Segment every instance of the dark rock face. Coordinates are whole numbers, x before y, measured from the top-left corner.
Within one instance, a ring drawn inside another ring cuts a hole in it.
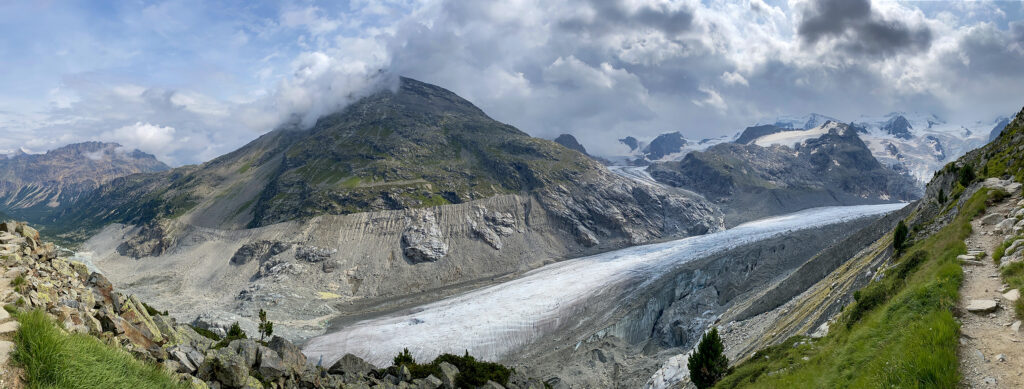
[[[618,139],[619,142],[624,144],[630,148],[630,151],[634,151],[638,149],[639,147],[639,141],[635,138],[631,136],[627,136],[627,137],[620,139]]]
[[[1004,117],[996,123],[990,133],[989,138],[990,142],[996,139],[1002,132],[1009,123],[1009,118]]]
[[[161,255],[172,243],[165,232],[164,228],[160,224],[155,222],[151,222],[141,227],[139,233],[127,240],[121,243],[117,248],[119,254],[137,259],[145,257]]]
[[[659,135],[647,146],[646,151],[647,158],[650,160],[657,160],[662,158],[667,155],[680,152],[687,143],[680,132],[673,132]]]
[[[585,155],[589,155],[585,149],[577,140],[573,135],[567,134],[562,134],[553,140],[557,143],[568,148],[579,152]]]
[[[432,212],[421,212],[416,219],[411,221],[409,226],[402,236],[403,253],[412,263],[432,262],[436,261],[446,256],[449,248],[439,227]]]
[[[280,242],[264,240],[243,245],[235,253],[230,260],[230,263],[234,265],[243,265],[254,260],[257,260],[262,263],[271,257],[286,251],[290,248],[290,244]]]
[[[767,135],[790,130],[790,129],[785,128],[774,125],[760,125],[748,127],[741,133],[740,137],[736,139],[735,143],[742,144],[749,144],[758,138]]]
[[[946,159],[946,155],[945,150],[941,142],[936,136],[929,135],[925,138],[932,147],[933,155],[936,161],[942,161]]]
[[[880,164],[853,130],[845,124],[832,123],[833,128],[820,138],[807,140],[793,149],[786,146],[765,147],[727,143],[714,146],[703,152],[691,153],[681,161],[652,164],[648,170],[655,179],[667,184],[692,190],[722,205],[728,225],[780,213],[785,213],[816,206],[841,205],[916,199],[921,195],[910,177],[898,174]]]
[[[909,121],[901,115],[898,115],[889,120],[882,128],[883,131],[898,138],[905,139],[911,139],[913,136],[910,131],[912,127]]]

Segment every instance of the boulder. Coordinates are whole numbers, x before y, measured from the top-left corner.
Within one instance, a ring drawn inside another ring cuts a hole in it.
[[[329,374],[347,375],[360,376],[368,373],[374,370],[375,366],[352,354],[345,354],[342,358],[335,362],[328,370]]]
[[[267,345],[272,350],[276,352],[280,357],[285,366],[287,366],[294,374],[300,374],[304,370],[306,363],[306,358],[299,348],[287,340],[279,336],[274,336]]]
[[[248,367],[256,366],[259,345],[253,339],[238,339],[231,342],[231,343],[226,347],[242,357]]]
[[[1001,215],[995,213],[984,216],[981,220],[981,224],[986,225],[994,225],[1004,220],[1004,217]]]
[[[249,382],[249,368],[242,357],[236,354],[232,350],[225,348],[213,350],[208,353],[202,366],[199,370],[200,378],[218,381],[223,384],[230,387],[243,387]]]
[[[966,308],[967,311],[978,314],[984,314],[994,312],[998,307],[998,303],[993,300],[970,300]]]
[[[487,389],[506,389],[502,385],[495,382],[489,380],[480,388]]]
[[[449,247],[443,240],[443,236],[437,224],[434,214],[429,211],[421,211],[409,221],[409,225],[403,233],[401,240],[403,248],[403,253],[412,263],[433,262],[446,257]]]
[[[1018,289],[1012,289],[1002,295],[1004,299],[1009,300],[1007,301],[1013,302],[1017,301],[1020,297],[1020,293]]]
[[[423,379],[419,386],[420,389],[436,389],[442,386],[443,382],[438,378],[432,375],[430,375]]]
[[[1002,220],[995,225],[994,230],[996,233],[1003,234],[1010,232],[1016,223],[1017,220],[1013,218],[1010,218]]]
[[[441,371],[441,376],[440,378],[443,384],[445,389],[456,389],[456,378],[459,373],[458,368],[451,364],[447,362],[442,362],[438,365]]]
[[[280,357],[278,353],[268,347],[260,346],[258,350],[258,360],[256,369],[258,373],[268,380],[274,381],[289,374],[289,368]]]

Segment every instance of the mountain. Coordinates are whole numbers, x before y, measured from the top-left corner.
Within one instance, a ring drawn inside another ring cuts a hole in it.
[[[638,150],[640,148],[640,144],[638,140],[632,136],[628,136],[617,140],[628,147],[630,152]]]
[[[781,132],[792,130],[792,128],[782,127],[772,124],[767,125],[757,125],[745,128],[741,133],[741,134],[735,141],[735,143],[742,144],[749,144],[758,138],[768,135]]]
[[[115,143],[85,142],[69,145],[40,154],[29,154],[21,152],[0,159],[0,208],[16,216],[35,215],[48,212],[74,202],[84,195],[116,178],[132,174],[164,171],[170,168],[152,155],[136,150],[127,150]]]
[[[295,320],[274,330],[300,337],[324,331],[324,315],[365,313],[446,293],[489,279],[518,274],[552,261],[674,237],[697,235],[725,228],[719,208],[693,193],[620,177],[595,160],[549,140],[534,138],[511,126],[497,122],[469,102],[440,87],[402,77],[393,89],[384,89],[320,119],[310,128],[284,127],[273,130],[237,150],[200,165],[118,178],[90,193],[49,222],[50,232],[76,240],[111,277],[111,281],[184,317],[213,316],[227,320],[252,314],[258,308]]]
[[[1009,123],[1009,118],[1005,117],[1000,117],[1002,118],[998,118],[989,135],[989,142],[995,140],[1002,132]]]
[[[651,175],[660,182],[694,191],[721,205],[729,226],[765,216],[818,206],[862,204],[914,199],[921,195],[912,180],[880,165],[852,126],[827,120],[823,125],[808,130],[776,132],[751,140],[750,144],[726,143],[713,146],[702,152],[696,150],[679,161],[654,163],[648,169]]]
[[[671,132],[662,134],[653,139],[646,147],[646,157],[650,160],[659,160],[668,155],[680,152],[687,145],[687,141],[680,132]]]
[[[776,127],[788,129],[802,129],[804,130],[818,127],[828,121],[833,121],[838,122],[839,120],[831,117],[815,113],[802,116],[784,116],[777,118],[775,122],[772,125]]]
[[[575,137],[569,134],[562,134],[554,139],[554,143],[555,142],[565,147],[579,152],[585,155],[589,155],[583,145],[579,143]]]

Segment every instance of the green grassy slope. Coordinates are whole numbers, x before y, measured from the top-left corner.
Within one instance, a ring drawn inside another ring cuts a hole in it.
[[[983,211],[989,201],[1001,199],[1007,193],[982,188],[964,199],[968,187],[980,180],[991,177],[1021,181],[1024,176],[1024,112],[1022,111],[993,142],[968,154],[937,172],[914,213],[908,218],[912,243],[882,277],[856,293],[855,302],[846,307],[825,338],[817,339],[794,337],[780,344],[763,349],[742,364],[716,386],[723,388],[751,387],[758,388],[797,387],[827,388],[870,387],[955,387],[959,381],[957,354],[959,328],[951,312],[957,301],[962,272],[956,256],[967,252],[963,242],[971,232],[970,220]],[[1024,287],[1024,266],[1011,266],[1004,270],[1004,276],[1011,287]]]
[[[126,352],[103,343],[91,336],[65,333],[42,311],[29,311],[17,315],[20,327],[15,339],[16,346],[13,360],[25,369],[29,388],[134,389],[167,389],[188,387],[155,366],[139,362]]]

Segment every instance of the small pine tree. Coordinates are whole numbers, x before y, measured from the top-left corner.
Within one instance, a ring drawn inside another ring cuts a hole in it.
[[[959,183],[966,188],[976,179],[976,175],[972,166],[966,164],[960,169],[959,179]]]
[[[246,338],[246,334],[244,332],[240,327],[239,322],[234,322],[228,331],[226,339],[232,339],[230,340],[238,339],[242,339]]]
[[[266,313],[264,310],[260,309],[259,312],[259,317],[260,323],[258,327],[261,336],[260,340],[263,341],[267,337],[273,336],[273,323],[267,320]]]
[[[691,379],[698,389],[710,388],[730,371],[728,367],[729,362],[727,358],[724,354],[724,346],[718,333],[717,328],[713,328],[704,334],[696,350],[688,359],[688,367]]]
[[[897,254],[901,253],[906,241],[908,234],[908,229],[902,220],[900,220],[894,230],[893,235],[893,246]]]
[[[945,204],[946,200],[944,189],[939,189],[938,195],[937,198],[939,203],[941,204]]]
[[[393,362],[394,366],[411,365],[415,365],[415,360],[407,348],[404,349],[404,350],[395,357],[394,356]]]

